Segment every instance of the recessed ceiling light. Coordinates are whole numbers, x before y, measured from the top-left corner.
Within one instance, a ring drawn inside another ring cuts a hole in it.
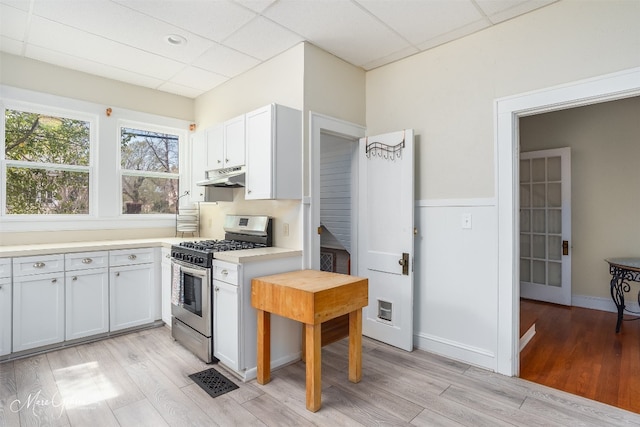
[[[186,44],[187,41],[185,37],[175,34],[169,34],[164,37],[164,39],[168,44],[176,46]]]

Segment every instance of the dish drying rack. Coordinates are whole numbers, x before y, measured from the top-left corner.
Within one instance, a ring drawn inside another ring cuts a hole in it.
[[[200,236],[199,230],[200,207],[199,203],[191,204],[180,207],[178,202],[177,204],[176,209],[176,238],[181,233],[180,237],[184,237],[185,233],[189,233],[193,236]],[[189,194],[186,191],[184,195]]]

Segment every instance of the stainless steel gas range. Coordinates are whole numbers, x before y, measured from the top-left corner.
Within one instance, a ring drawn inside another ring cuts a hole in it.
[[[172,299],[171,303],[172,319],[172,337],[207,363],[215,362],[213,343],[214,295],[212,283],[212,265],[217,252],[269,247],[273,244],[272,219],[267,216],[251,216],[227,215],[224,223],[225,239],[184,242],[171,247],[172,266]]]

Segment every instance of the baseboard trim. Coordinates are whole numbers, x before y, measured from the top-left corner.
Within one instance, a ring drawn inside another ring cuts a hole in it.
[[[572,306],[617,313],[617,309],[612,299],[610,298],[579,295],[572,295]],[[628,310],[636,312],[640,312],[640,305],[635,299],[636,295],[629,293],[624,296],[627,297],[625,301],[625,305]]]
[[[428,334],[418,333],[414,335],[414,347],[418,349],[426,351],[475,366],[490,370],[496,372],[496,358],[495,353],[487,350],[467,345]]]
[[[533,323],[531,327],[525,332],[520,339],[519,344],[519,351],[522,352],[522,351],[535,335],[536,334],[536,330],[535,323]]]

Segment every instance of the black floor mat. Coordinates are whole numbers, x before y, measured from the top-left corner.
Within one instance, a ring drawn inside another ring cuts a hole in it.
[[[237,385],[213,368],[205,370],[188,376],[213,398],[228,392],[239,388]]]

